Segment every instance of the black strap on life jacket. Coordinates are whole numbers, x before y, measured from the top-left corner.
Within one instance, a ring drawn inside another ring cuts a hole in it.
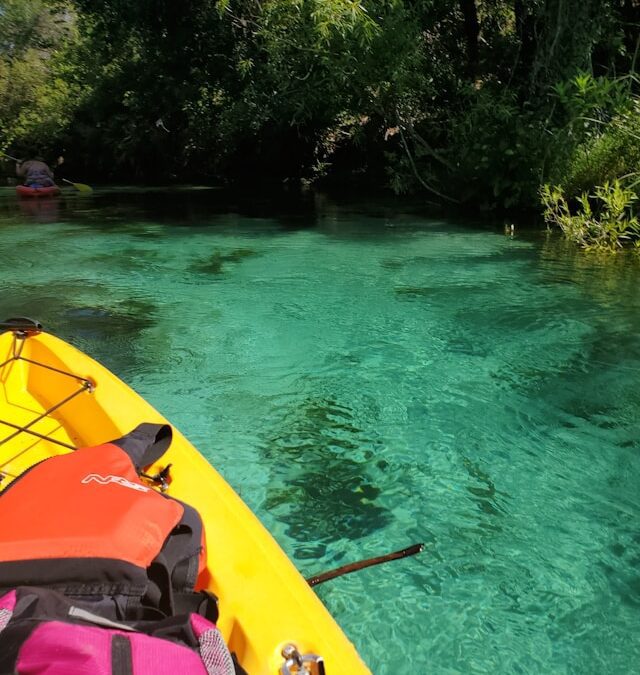
[[[126,435],[111,442],[124,450],[130,457],[138,474],[146,467],[154,463],[163,456],[170,446],[172,439],[172,428],[166,424],[142,423]]]
[[[150,582],[146,596],[147,603],[159,607],[168,617],[177,613],[196,612],[215,622],[218,617],[217,597],[208,592],[193,593],[198,576],[199,556],[202,550],[203,526],[199,513],[191,506],[180,500],[164,495],[167,499],[173,499],[181,504],[184,510],[183,518],[176,526],[148,570],[148,574]],[[111,442],[124,450],[130,458],[138,474],[147,478],[154,478],[143,473],[143,469],[159,460],[169,447],[172,439],[172,430],[169,425],[161,424],[143,423],[123,437]]]

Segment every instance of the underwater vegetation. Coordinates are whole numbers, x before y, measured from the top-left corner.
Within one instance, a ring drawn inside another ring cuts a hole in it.
[[[238,263],[245,259],[258,255],[257,251],[246,248],[241,248],[239,249],[234,249],[228,252],[215,251],[207,257],[197,261],[190,268],[192,272],[213,275],[217,276],[223,274],[225,270],[225,265],[229,263]]]
[[[264,452],[276,472],[280,474],[272,484],[286,484],[286,488],[272,487],[269,491],[265,505],[276,517],[287,525],[287,533],[296,541],[312,540],[318,544],[307,554],[315,558],[332,541],[343,538],[354,540],[359,539],[385,527],[391,520],[391,514],[376,502],[381,492],[368,472],[367,466],[350,458],[349,453],[364,446],[371,447],[373,441],[365,438],[351,409],[331,398],[308,398],[284,416],[281,435],[266,440]],[[304,544],[296,555],[301,558],[305,556]],[[277,455],[279,462],[272,461]]]

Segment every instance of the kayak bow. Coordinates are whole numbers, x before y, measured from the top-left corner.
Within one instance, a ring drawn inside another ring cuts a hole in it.
[[[333,675],[361,675],[370,672],[331,615],[269,533],[228,484],[184,436],[174,429],[173,442],[161,465],[146,470],[149,475],[161,472],[166,463],[172,464],[168,494],[191,504],[200,512],[206,528],[207,552],[205,587],[218,596],[220,603],[219,627],[227,643],[250,675],[271,675],[301,672],[298,665],[303,657],[310,673]],[[32,465],[51,456],[102,443],[124,434],[142,422],[166,423],[161,414],[104,367],[69,344],[40,330],[39,325],[20,319],[0,326],[0,368],[0,477],[3,488]],[[321,657],[314,665],[314,655]]]

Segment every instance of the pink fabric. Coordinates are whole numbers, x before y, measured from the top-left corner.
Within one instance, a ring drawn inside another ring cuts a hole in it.
[[[13,590],[0,597],[0,610],[8,610],[13,612],[17,599],[15,590]]]
[[[17,674],[22,675],[111,675],[111,640],[114,635],[123,635],[130,641],[133,671],[137,675],[175,675],[182,672],[191,675],[208,675],[199,655],[187,648],[168,641],[141,634],[74,625],[53,621],[37,627],[22,646],[17,664]]]
[[[188,648],[167,641],[141,634],[130,635],[132,651],[133,673],[137,675],[176,675],[180,674],[199,675],[208,675],[199,655]]]
[[[199,639],[202,633],[212,628],[215,628],[215,624],[214,624],[204,617],[198,614],[191,614],[190,619],[192,628],[194,632],[196,638]]]
[[[100,675],[111,675],[111,634],[116,632],[80,626],[72,626],[64,623],[52,621],[41,625],[35,629],[21,647],[17,665],[18,675]]]

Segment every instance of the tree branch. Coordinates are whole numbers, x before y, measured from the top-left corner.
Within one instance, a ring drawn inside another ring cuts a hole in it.
[[[426,190],[447,201],[454,203],[459,203],[459,201],[440,192],[427,183],[420,175],[418,171],[413,157],[406,140],[402,127],[399,127],[399,131],[402,143],[411,166],[415,177]]]

